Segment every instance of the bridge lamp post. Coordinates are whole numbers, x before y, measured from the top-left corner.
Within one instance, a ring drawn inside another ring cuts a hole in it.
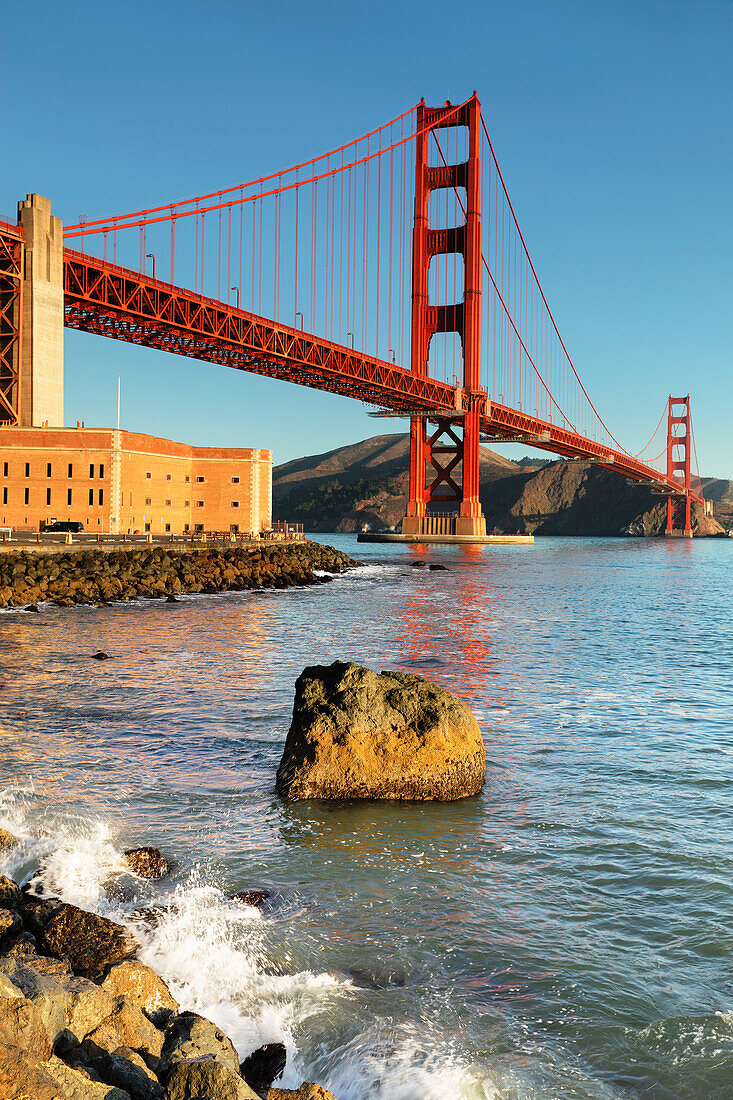
[[[151,258],[152,262],[152,276],[154,280],[156,277],[156,263],[154,254],[146,254],[146,258]]]
[[[301,331],[303,330],[304,321],[303,317],[303,313],[299,311],[296,311],[295,316],[295,328],[300,327]],[[299,317],[301,318],[301,323],[298,327],[297,318]]]
[[[233,286],[229,289],[236,292],[236,308],[239,309],[240,305],[240,291],[238,286]]]
[[[353,351],[354,349],[354,333],[350,332],[347,332],[347,338],[351,336],[351,345]]]
[[[388,355],[391,355],[391,361],[394,365],[396,362],[395,353],[393,349],[389,348],[388,351]]]

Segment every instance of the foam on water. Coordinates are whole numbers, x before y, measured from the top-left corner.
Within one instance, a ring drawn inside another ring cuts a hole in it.
[[[335,974],[308,970],[288,972],[268,955],[262,934],[268,921],[257,908],[230,899],[210,881],[207,870],[196,865],[171,887],[145,882],[130,872],[119,840],[105,821],[75,817],[44,804],[32,786],[0,789],[0,825],[18,836],[22,845],[5,853],[0,869],[23,882],[31,881],[35,889],[128,925],[140,942],[139,958],[161,975],[184,1010],[196,1011],[215,1022],[231,1037],[241,1059],[266,1042],[281,1041],[287,1048],[287,1064],[279,1085],[296,1088],[305,1079],[317,1080],[343,1100],[363,1100],[368,1097],[396,1100],[441,1100],[449,1094],[457,1100],[490,1100],[499,1095],[482,1074],[463,1064],[437,1033],[428,1041],[406,1027],[386,1035],[377,1027],[359,1030],[350,1040],[325,1053],[320,1040],[325,1020],[348,1020],[360,992],[349,979]],[[140,894],[120,900],[109,887],[119,878],[138,882]]]

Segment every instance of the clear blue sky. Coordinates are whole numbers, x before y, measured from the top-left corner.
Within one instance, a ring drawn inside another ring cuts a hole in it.
[[[626,447],[640,449],[655,425],[668,392],[691,393],[701,472],[733,478],[733,315],[731,285],[733,246],[733,3],[729,0],[484,0],[448,4],[427,0],[372,0],[368,3],[225,0],[40,3],[4,6],[0,44],[4,77],[3,150],[0,160],[0,217],[14,218],[16,200],[32,190],[48,195],[65,222],[96,217],[209,191],[309,158],[387,120],[425,96],[427,102],[460,101],[476,88],[528,243],[565,341],[598,408]],[[71,331],[66,336],[66,422],[110,425],[115,419],[117,372],[123,373],[123,426],[196,443],[271,447],[277,462],[398,429],[400,422],[369,420],[359,403]]]

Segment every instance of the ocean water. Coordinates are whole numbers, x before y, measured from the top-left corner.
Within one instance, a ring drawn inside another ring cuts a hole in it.
[[[244,1056],[263,1042],[280,1039],[288,1046],[284,1086],[317,1080],[342,1100],[487,1100],[733,1097],[733,541],[538,539],[533,547],[410,549],[333,536],[332,543],[365,561],[365,566],[314,589],[191,597],[171,606],[159,601],[0,615],[0,823],[24,839],[0,869],[22,879],[40,869],[44,889],[128,923],[137,908],[162,901],[169,905],[155,928],[137,925],[142,956],[163,974],[181,1002],[221,1023]],[[480,797],[448,804],[282,804],[274,795],[274,777],[291,715],[294,681],[305,665],[338,659],[419,672],[468,701],[481,725],[487,749],[487,782]],[[137,844],[155,844],[179,861],[172,879],[152,885],[125,874],[121,851]],[[227,899],[234,891],[262,886],[275,894],[266,913]],[[446,572],[410,568],[416,558],[445,564]],[[98,647],[115,656],[105,663],[88,659]],[[109,889],[122,875],[127,893]]]

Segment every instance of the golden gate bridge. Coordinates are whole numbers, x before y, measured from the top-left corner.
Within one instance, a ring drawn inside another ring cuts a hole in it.
[[[451,506],[451,534],[478,538],[486,533],[479,497],[479,443],[522,442],[560,456],[600,464],[667,497],[667,534],[691,536],[691,502],[703,503],[688,397],[668,398],[658,425],[642,451],[632,455],[613,435],[591,399],[556,324],[515,213],[475,92],[465,103],[431,108],[422,103],[373,131],[309,161],[251,181],[188,199],[64,227],[63,307],[66,326],[351,397],[376,407],[384,415],[410,416],[410,491],[402,532],[413,536],[428,532],[432,506]],[[21,423],[20,351],[23,340],[24,227],[0,222],[0,426]]]

